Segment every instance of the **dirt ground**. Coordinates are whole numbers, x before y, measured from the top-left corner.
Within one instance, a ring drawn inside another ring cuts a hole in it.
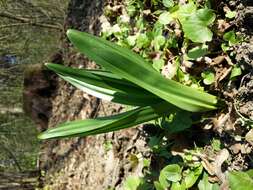
[[[108,189],[111,187],[120,187],[124,178],[130,174],[141,174],[140,168],[133,168],[129,159],[129,153],[140,154],[144,154],[148,156],[148,149],[146,149],[146,142],[139,127],[134,129],[123,130],[119,132],[82,138],[77,138],[65,140],[53,140],[44,142],[41,149],[40,162],[40,169],[46,173],[42,178],[47,187],[56,190],[79,190]],[[81,119],[93,117],[100,115],[108,115],[118,113],[122,108],[118,105],[108,104],[86,94],[78,90],[61,80],[57,80],[57,89],[52,95],[52,113],[49,119],[48,128],[52,127],[61,122],[77,119]],[[99,17],[102,13],[102,9],[104,5],[101,1],[85,0],[87,1],[76,0],[72,0],[69,7],[69,11],[66,19],[65,28],[74,28],[83,31],[88,31],[95,34],[99,34]],[[63,33],[63,49],[61,53],[64,64],[79,67],[83,67],[94,68],[94,64],[87,61],[79,54],[73,51],[72,47],[67,40]],[[105,144],[113,144],[113,148],[107,148]]]

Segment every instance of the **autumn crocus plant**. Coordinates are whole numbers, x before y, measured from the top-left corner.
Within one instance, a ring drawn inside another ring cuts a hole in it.
[[[50,129],[39,135],[39,139],[44,139],[95,135],[130,127],[162,117],[181,109],[191,112],[202,112],[216,109],[218,101],[216,97],[205,92],[197,90],[174,81],[165,78],[140,56],[127,49],[105,40],[86,33],[73,30],[68,30],[67,35],[70,40],[79,51],[98,64],[106,70],[91,70],[71,68],[56,64],[48,63],[46,65],[49,69],[57,73],[60,77],[69,82],[76,87],[90,94],[99,98],[122,104],[136,106],[133,110],[107,117],[102,117],[94,119],[89,119],[78,121],[73,121],[61,124],[55,128]]]

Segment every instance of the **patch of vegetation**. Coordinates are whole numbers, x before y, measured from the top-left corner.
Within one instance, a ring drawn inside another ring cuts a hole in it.
[[[149,158],[144,165],[143,176],[131,176],[126,179],[124,188],[129,190],[148,189],[164,190],[169,189],[175,190],[198,189],[249,189],[253,188],[251,170],[246,172],[232,171],[237,169],[233,168],[234,156],[240,151],[248,156],[252,148],[246,149],[238,148],[250,143],[242,140],[247,132],[249,135],[250,124],[243,128],[238,122],[241,116],[232,116],[234,102],[222,93],[233,84],[240,81],[240,77],[245,71],[238,64],[234,64],[234,48],[243,40],[232,28],[226,27],[236,15],[235,11],[227,10],[220,15],[212,9],[212,1],[196,1],[192,0],[182,3],[170,0],[154,0],[150,1],[128,0],[121,5],[113,7],[109,6],[105,9],[102,26],[102,38],[115,42],[119,46],[88,34],[72,30],[68,30],[68,37],[77,48],[81,52],[101,66],[103,70],[80,70],[52,64],[47,64],[48,68],[54,71],[61,77],[75,86],[95,96],[126,105],[139,106],[129,111],[115,116],[64,123],[38,136],[42,139],[92,135],[121,129],[152,120],[158,132],[154,134],[148,134],[148,144],[156,159]],[[238,134],[236,129],[226,129],[231,126],[239,128],[244,132]],[[141,57],[128,50],[128,48],[142,56]],[[241,142],[238,146],[234,146],[235,142]],[[152,166],[152,162],[157,163],[156,167]],[[200,114],[199,112],[214,110]],[[242,167],[238,170],[250,169]],[[207,91],[217,96],[209,95]],[[225,103],[220,100],[225,98]],[[218,104],[218,98],[222,103]]]

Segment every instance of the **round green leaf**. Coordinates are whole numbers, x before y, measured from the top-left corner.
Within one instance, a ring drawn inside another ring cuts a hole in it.
[[[215,80],[215,76],[213,72],[209,71],[206,71],[202,73],[201,76],[202,76],[204,80],[203,79],[204,84],[208,85],[212,84]]]
[[[228,175],[229,183],[231,190],[252,190],[253,188],[253,178],[252,178],[245,172],[230,172]]]
[[[229,11],[224,15],[228,18],[231,19],[235,17],[237,13],[235,12],[237,11]]]
[[[159,16],[158,20],[160,23],[166,25],[170,23],[173,19],[170,13],[168,12],[164,12]]]
[[[213,34],[211,31],[208,27],[208,25],[212,24],[214,22],[215,18],[215,14],[209,9],[200,9],[196,11],[196,12],[186,16],[185,17],[181,16],[179,18],[182,25],[183,30],[186,38],[187,38],[193,41],[194,42],[202,43],[213,40],[212,39]]]
[[[164,65],[165,63],[166,62],[162,59],[155,59],[157,60],[153,60],[153,66],[156,70],[160,72],[160,71]]]
[[[232,79],[236,77],[241,75],[242,73],[242,71],[240,67],[241,66],[235,65],[232,70],[231,72],[230,79]]]
[[[169,187],[170,186],[170,182],[178,182],[180,181],[182,177],[181,173],[181,169],[179,165],[175,164],[170,164],[172,165],[167,165],[166,167],[162,169],[160,173],[159,180],[160,184],[165,188]]]
[[[168,8],[175,6],[174,5],[174,1],[172,0],[163,0],[163,5]]]

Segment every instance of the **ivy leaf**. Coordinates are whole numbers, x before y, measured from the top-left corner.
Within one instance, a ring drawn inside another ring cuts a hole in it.
[[[184,179],[186,189],[187,188],[189,188],[193,186],[196,182],[203,170],[203,168],[201,164],[200,166],[191,170],[190,169],[186,170],[186,175]]]
[[[236,77],[241,75],[242,73],[242,71],[239,65],[235,65],[232,70],[231,72],[230,79],[234,79]]]
[[[184,5],[179,8],[179,10],[172,14],[174,18],[178,18],[181,24],[186,38],[187,38],[194,42],[201,43],[207,42],[212,40],[212,33],[208,26],[213,23],[215,19],[215,15],[212,10],[208,9],[209,8],[199,9],[197,11],[197,6],[193,3],[189,3],[185,5]]]
[[[183,30],[186,38],[187,38],[194,42],[203,43],[207,42],[212,40],[213,33],[212,32],[208,27],[208,25],[212,24],[214,22],[215,18],[215,14],[209,9],[198,9],[195,14],[193,14],[190,16],[185,18],[180,21],[182,25]]]
[[[198,21],[205,26],[211,25],[215,20],[216,16],[215,15],[211,9],[203,8],[205,9],[200,9],[196,11],[196,16]]]
[[[187,38],[194,42],[198,43],[202,43],[213,40],[212,39],[212,33],[208,28],[201,25],[199,25],[194,21],[196,20],[189,20],[189,21],[184,23],[183,26],[184,33],[186,38]]]
[[[215,76],[213,72],[209,71],[204,71],[206,72],[201,73],[201,75],[204,80],[203,79],[204,84],[208,85],[212,84],[215,80]]]
[[[192,2],[189,3],[182,6],[180,6],[179,10],[174,13],[173,16],[174,14],[176,19],[177,17],[180,21],[180,22],[184,20],[184,19],[189,17],[196,12],[197,8],[197,6]]]
[[[191,60],[195,60],[199,58],[204,56],[207,52],[207,50],[208,46],[204,45],[202,46],[198,46],[193,48],[188,51],[187,57]]]
[[[166,25],[170,23],[173,19],[170,13],[166,11],[164,12],[159,16],[158,20],[161,24]]]
[[[155,181],[154,184],[156,190],[165,190],[161,184],[157,181]]]
[[[234,30],[230,31],[226,33],[223,35],[223,39],[226,41],[228,41],[230,47],[231,46],[232,46],[240,42],[241,40],[241,38],[237,37],[234,31],[232,31]]]
[[[222,42],[221,47],[223,51],[224,52],[225,52],[229,51],[230,47],[227,45],[229,44],[223,43]]]
[[[252,190],[253,188],[253,179],[248,173],[244,172],[230,172],[228,175],[229,184],[231,189],[232,190]]]
[[[170,8],[174,6],[174,1],[172,0],[163,0],[163,5],[168,8]]]
[[[180,184],[179,182],[173,182],[171,188],[171,190],[186,190],[185,184],[184,183]]]
[[[230,19],[235,18],[236,14],[237,14],[236,11],[229,11],[225,14],[225,18],[226,17]]]
[[[154,60],[153,61],[153,66],[155,69],[156,70],[160,72],[160,71],[164,65],[165,63],[166,62],[162,59],[156,59]]]
[[[180,181],[182,177],[181,172],[182,170],[179,165],[175,164],[170,164],[172,165],[168,165],[162,169],[160,173],[159,180],[160,184],[165,188],[169,187],[170,186],[170,182],[178,182]]]
[[[139,186],[143,183],[143,179],[135,176],[131,176],[127,178],[124,184],[124,190],[137,190]]]

